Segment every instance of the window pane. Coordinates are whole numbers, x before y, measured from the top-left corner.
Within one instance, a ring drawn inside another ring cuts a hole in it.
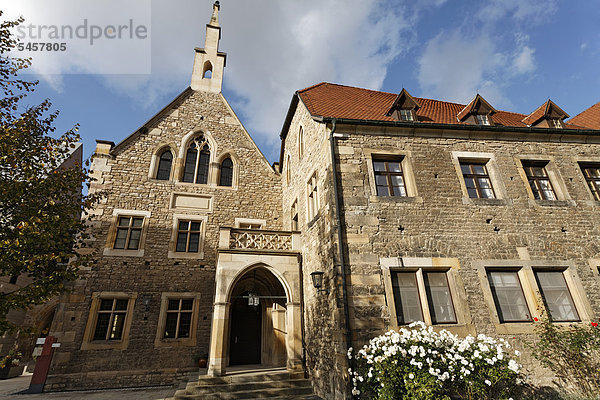
[[[165,326],[164,338],[175,338],[176,336],[177,321],[178,313],[167,313],[166,319]]]
[[[375,171],[385,171],[385,163],[382,161],[373,161],[374,172]]]
[[[430,311],[433,323],[455,323],[456,321],[455,314],[445,272],[432,272],[424,274]]]
[[[131,250],[137,250],[139,246],[139,241],[141,233],[141,230],[136,229],[132,229],[130,232],[130,236],[128,246],[127,248]]]
[[[487,173],[486,173],[483,165],[475,164],[472,165],[473,172],[474,174],[483,175],[487,175]]]
[[[406,193],[403,178],[401,175],[394,175],[390,177],[395,196],[406,196]]]
[[[396,311],[399,324],[408,324],[412,322],[424,320],[423,319],[415,272],[398,272],[392,275],[393,279],[394,297],[396,307]]]
[[[156,179],[160,180],[169,180],[172,162],[172,155],[170,151],[166,151],[160,156]]]
[[[110,334],[109,336],[109,340],[120,340],[122,337],[123,330],[125,319],[125,313],[116,313],[114,314],[113,315],[113,321]]]
[[[182,234],[181,232],[177,234],[176,252],[184,252],[186,251],[187,241],[187,233],[183,232]]]
[[[199,231],[200,229],[201,223],[199,222],[191,222],[191,226],[190,230],[193,231]]]
[[[93,340],[106,340],[106,336],[109,324],[111,313],[101,313],[103,314],[98,314],[97,319],[96,325],[94,333]]]
[[[119,228],[117,231],[114,247],[116,249],[124,249],[128,230],[127,229]]]
[[[555,200],[555,196],[551,185],[549,181],[544,179],[545,180],[540,180],[538,181],[541,189],[543,191],[544,199],[549,200]]]
[[[168,310],[178,310],[179,308],[180,300],[178,299],[169,299],[168,304]]]
[[[182,230],[186,231],[188,230],[189,222],[190,221],[180,221],[178,225],[178,230]]]
[[[219,185],[222,186],[232,186],[233,166],[233,164],[230,158],[227,158],[222,162],[220,170],[220,180]]]
[[[184,169],[183,182],[193,182],[194,178],[194,174],[196,165],[197,153],[194,145],[194,149],[190,147],[187,151]]]
[[[143,218],[133,218],[133,220],[132,227],[137,228],[141,228],[143,224]]]
[[[198,165],[198,169],[197,174],[196,183],[203,184],[207,184],[209,164],[210,154],[204,147],[200,154],[200,159]]]
[[[128,227],[130,222],[130,217],[120,217],[119,219],[118,226],[121,227]]]
[[[465,164],[461,163],[460,165],[463,175],[466,174],[471,174],[470,166],[469,164]]]
[[[540,199],[540,194],[536,185],[536,181],[532,180],[529,180],[530,187],[532,191],[535,200],[536,199]]]
[[[200,234],[198,233],[192,233],[191,232],[190,237],[188,252],[194,252],[194,253],[198,252],[199,246],[199,242]]]
[[[388,168],[390,172],[402,172],[400,164],[400,162],[396,161],[389,161],[388,164]]]
[[[553,321],[578,321],[579,317],[568,288],[562,271],[549,271],[545,272],[535,272],[536,278],[540,287],[543,299]]]
[[[380,196],[389,196],[389,189],[387,185],[385,186],[379,186],[378,184],[377,189],[377,195]]]
[[[519,321],[530,321],[531,319],[518,276],[517,272],[511,271],[505,272],[488,272],[488,278],[493,296],[501,323],[502,322]]]
[[[127,309],[128,303],[128,299],[118,299],[116,300],[115,309],[117,311],[126,311]]]
[[[494,193],[490,182],[488,178],[478,178],[478,182],[480,187],[482,198],[495,198]]]
[[[177,337],[180,338],[186,338],[190,336],[190,332],[191,322],[192,313],[190,312],[182,312],[180,316],[179,329],[179,331]]]
[[[112,309],[113,303],[113,299],[102,299],[100,303],[99,311],[111,311]]]
[[[192,310],[193,304],[193,299],[182,299],[181,309],[184,310]]]

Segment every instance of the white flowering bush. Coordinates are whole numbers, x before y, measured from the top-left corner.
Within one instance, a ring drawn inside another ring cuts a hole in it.
[[[518,351],[511,351],[509,343],[501,339],[497,340],[481,334],[476,337],[470,336],[461,338],[445,330],[437,332],[422,322],[417,322],[410,325],[408,330],[403,328],[398,331],[390,331],[383,335],[373,339],[354,355],[352,347],[348,352],[348,357],[354,360],[354,370],[349,370],[353,383],[353,394],[361,399],[509,399],[517,394],[520,388],[520,364],[514,359],[520,355]]]

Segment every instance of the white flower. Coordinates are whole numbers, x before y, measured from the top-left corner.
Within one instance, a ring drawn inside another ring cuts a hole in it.
[[[490,381],[486,379],[484,382],[486,385],[491,386],[491,381]]]
[[[411,380],[415,378],[413,377],[415,377],[413,373],[410,373],[409,375],[409,379],[411,379]]]
[[[519,371],[520,366],[519,365],[515,360],[510,360],[508,364],[508,369],[512,370],[513,372],[518,373]]]

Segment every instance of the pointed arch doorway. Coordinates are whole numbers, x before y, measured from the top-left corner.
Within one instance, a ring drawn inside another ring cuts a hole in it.
[[[255,364],[276,367],[282,367],[286,365],[286,323],[285,319],[287,298],[284,288],[281,283],[270,271],[263,267],[255,267],[243,274],[236,282],[231,293],[230,303],[229,366]]]

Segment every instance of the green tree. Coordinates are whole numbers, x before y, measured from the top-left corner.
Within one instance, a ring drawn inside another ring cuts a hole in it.
[[[19,72],[30,66],[30,59],[16,58],[9,54],[18,43],[10,31],[24,19],[13,20],[0,23],[0,86],[3,96],[0,100],[0,276],[27,276],[33,281],[17,290],[0,293],[0,334],[19,329],[6,318],[10,309],[25,310],[47,301],[52,297],[65,291],[65,284],[76,279],[79,267],[88,260],[78,254],[76,250],[85,245],[85,218],[80,218],[95,202],[95,196],[82,195],[82,185],[89,182],[89,175],[82,165],[76,164],[66,168],[63,164],[80,140],[76,127],[59,136],[54,134],[53,124],[58,115],[58,111],[51,111],[51,103],[47,99],[35,106],[23,107],[22,102],[35,88],[38,82],[24,80],[19,77]]]

